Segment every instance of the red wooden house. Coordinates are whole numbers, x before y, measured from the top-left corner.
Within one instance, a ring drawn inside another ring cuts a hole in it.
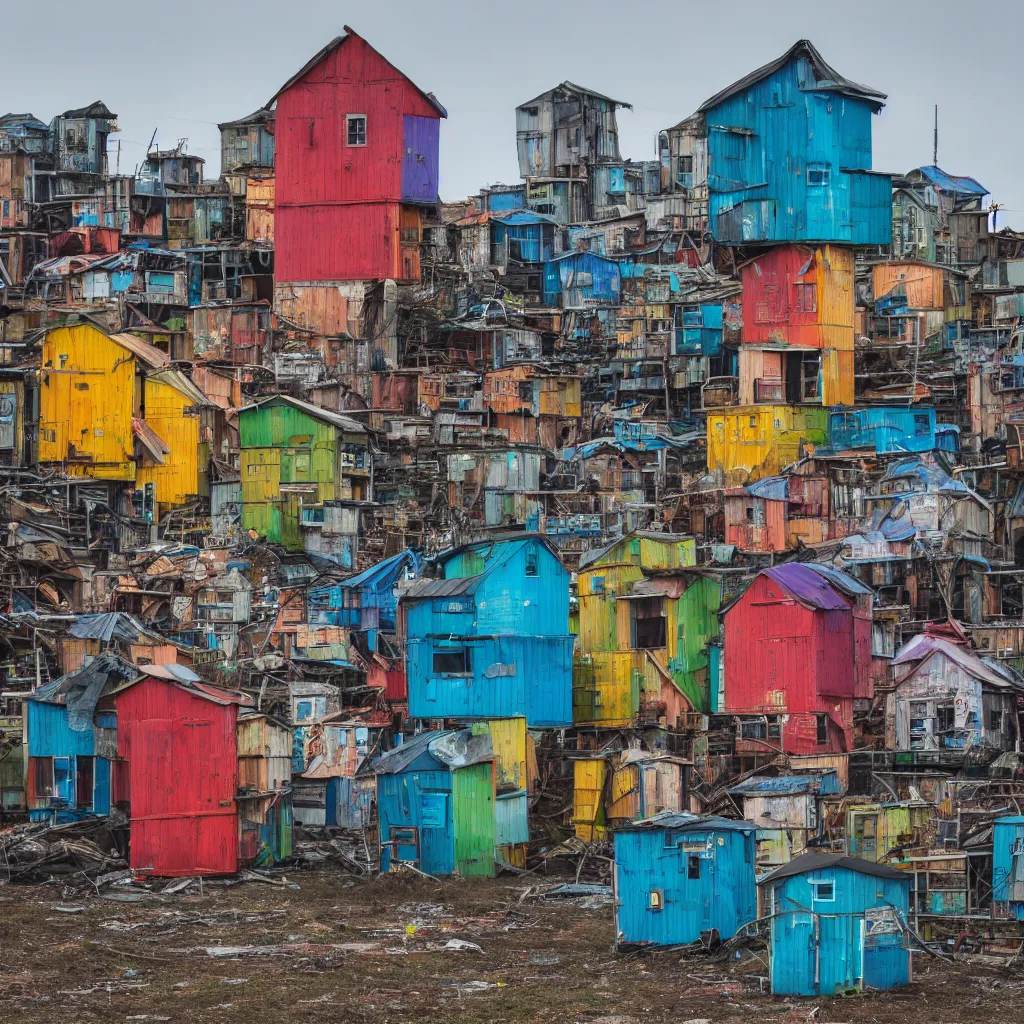
[[[834,753],[848,752],[852,748],[855,686],[855,642],[857,634],[853,603],[822,575],[802,563],[788,563],[762,571],[744,593],[724,612],[725,646],[725,712],[740,718],[737,753],[756,755]]]
[[[347,25],[344,34],[331,41],[274,95],[267,106],[276,103],[275,275],[277,282],[361,281],[378,279],[419,282],[420,208],[436,204],[438,192],[439,122],[447,113],[432,95],[422,91]]]
[[[239,860],[239,819],[236,801],[239,779],[236,727],[239,706],[250,703],[248,698],[198,682],[192,672],[189,681],[178,681],[173,666],[145,666],[139,680],[115,692],[118,726],[118,756],[127,762],[131,799],[130,866],[134,871],[168,877],[235,873]]]

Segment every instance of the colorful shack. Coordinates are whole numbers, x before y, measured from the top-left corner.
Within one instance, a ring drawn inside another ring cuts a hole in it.
[[[98,708],[101,700],[123,682],[136,677],[136,669],[112,652],[105,652],[90,659],[83,666],[26,696],[23,711],[28,754],[27,801],[31,820],[61,823],[84,817],[108,815],[115,802],[128,794],[114,792],[117,781],[113,767],[117,754],[117,716],[107,708]]]
[[[866,989],[888,989],[910,983],[910,951],[905,942],[911,877],[905,872],[841,854],[806,853],[770,873],[758,883],[768,889],[771,918],[771,978],[773,995],[829,997]]]
[[[633,724],[641,713],[676,724],[683,715],[707,712],[709,695],[708,641],[718,636],[718,611],[722,602],[723,582],[719,574],[697,570],[694,537],[673,534],[637,531],[581,557],[578,578],[580,618],[579,651],[574,670],[574,723],[618,727]]]
[[[743,267],[743,336],[739,364],[739,404],[777,403],[849,406],[854,403],[854,261],[852,249],[833,245],[813,247],[790,245],[770,249]]]
[[[210,686],[189,670],[171,665],[141,667],[142,676],[114,693],[118,724],[118,756],[127,762],[131,808],[130,868],[138,873],[169,877],[234,873],[239,867],[240,823],[236,800],[239,778],[237,724],[239,708],[248,705],[250,698]]]
[[[382,870],[387,872],[404,861],[431,875],[492,876],[495,872],[495,848],[498,843],[495,810],[494,752],[490,734],[451,730],[422,733],[383,755],[370,769],[376,774]]]
[[[741,927],[757,918],[755,871],[755,824],[712,816],[667,811],[656,816],[620,827],[614,834],[615,944],[672,945],[694,942],[715,935],[722,940],[730,939]]]
[[[853,603],[828,580],[804,563],[790,562],[762,571],[746,591],[724,611],[725,667],[725,711],[740,718],[737,752],[757,755],[831,753],[849,752],[853,744],[853,702],[855,694],[855,642],[857,633]]]
[[[369,499],[370,460],[365,427],[350,418],[282,394],[242,408],[238,417],[241,451],[242,529],[254,531],[268,541],[299,552],[302,548],[302,508],[331,499]]]
[[[827,443],[828,410],[824,407],[779,405],[731,406],[721,411],[710,410],[707,415],[707,466],[709,471],[719,476],[726,485],[740,485],[769,476],[778,475],[784,468]]]
[[[336,283],[373,280],[420,281],[421,208],[435,206],[438,195],[439,121],[448,115],[433,94],[423,91],[347,25],[344,32],[318,52],[272,96],[265,106],[276,107],[275,154],[276,186],[274,235],[276,281],[303,285]],[[347,240],[344,246],[334,244],[339,237]]]
[[[569,574],[544,536],[539,534],[516,534],[458,548],[437,556],[444,578],[419,580],[402,596],[399,609],[405,623],[410,716],[420,719],[479,719],[525,717],[530,727],[566,726],[572,723],[572,654],[574,638],[569,632]]]
[[[993,906],[997,916],[1004,916],[1024,922],[1024,815],[1001,817],[995,821],[993,827],[993,863],[992,892]]]

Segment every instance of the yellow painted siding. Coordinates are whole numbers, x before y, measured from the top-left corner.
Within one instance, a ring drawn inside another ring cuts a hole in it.
[[[170,448],[163,465],[151,466],[141,465],[137,471],[137,482],[139,486],[149,483],[155,484],[155,499],[162,512],[195,496],[208,493],[208,447],[201,443],[201,423],[198,415],[185,415],[185,410],[193,408],[193,400],[169,384],[159,380],[145,379],[145,422]]]
[[[640,817],[640,767],[635,763],[613,767],[611,777],[607,816],[610,821],[631,821]]]
[[[821,325],[821,347],[853,352],[855,304],[854,295],[854,262],[853,249],[827,245],[815,251],[819,321]]]
[[[132,354],[97,328],[87,323],[57,329],[48,333],[42,345],[40,392],[39,460],[43,463],[59,463],[74,459],[69,465],[69,474],[128,481],[135,480],[134,445],[132,418],[138,415],[139,401],[136,360]]]
[[[802,444],[819,445],[826,441],[828,410],[820,407],[766,406],[737,407],[707,415],[707,455],[709,471],[722,473],[726,484],[739,484],[778,474],[782,468],[798,459]]]
[[[574,799],[572,821],[577,837],[587,842],[591,842],[603,837],[605,833],[605,818],[602,804],[606,774],[606,764],[604,760],[589,760],[574,761]]]
[[[522,718],[488,720],[487,724],[495,756],[496,781],[498,785],[513,785],[522,789],[528,789],[527,748],[527,737],[526,720]]]

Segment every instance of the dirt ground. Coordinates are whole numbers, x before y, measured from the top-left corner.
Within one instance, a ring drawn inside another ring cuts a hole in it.
[[[192,883],[184,892],[159,895],[113,885],[98,895],[57,885],[0,886],[0,1021],[71,1024],[80,1021],[233,1021],[460,1022],[583,1022],[601,1024],[792,1021],[957,1024],[1021,1024],[1024,1020],[1024,977],[998,970],[915,958],[916,983],[908,990],[830,1000],[788,1002],[760,994],[757,975],[766,973],[756,959],[742,965],[683,957],[677,952],[626,956],[613,953],[611,912],[527,898],[519,901],[526,883],[515,879],[435,882],[407,875],[358,882],[345,874],[296,872],[284,875],[290,887],[253,882],[228,886]]]

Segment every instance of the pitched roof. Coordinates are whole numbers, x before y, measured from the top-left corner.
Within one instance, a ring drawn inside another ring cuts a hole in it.
[[[362,37],[347,25],[343,26],[345,34],[334,38],[311,58],[305,65],[282,85],[266,103],[266,108],[271,108],[281,94],[302,79],[307,74],[325,60],[350,38],[359,39],[415,88],[426,101],[434,107],[442,118],[447,118],[447,112],[432,93],[425,92],[413,83],[409,78]]]
[[[789,562],[763,570],[761,574],[767,576],[782,587],[798,601],[807,607],[824,611],[850,610],[851,606],[829,581],[805,563]]]
[[[64,111],[61,117],[68,118],[95,118],[112,119],[116,117],[102,101],[96,101],[84,107],[71,109]]]
[[[472,592],[482,579],[484,574],[460,578],[421,580],[414,583],[402,596],[402,600],[420,600],[430,598],[438,598],[455,596]]]
[[[912,637],[891,662],[894,666],[919,665],[935,655],[942,655],[960,667],[970,676],[982,682],[1001,689],[1015,688],[1016,683],[1010,678],[1003,675],[973,652],[958,644],[942,638],[922,633]],[[912,670],[896,674],[904,678]]]
[[[147,365],[154,368],[170,366],[170,357],[166,353],[135,335],[125,332],[107,335],[118,344],[127,349],[141,361]]]
[[[734,96],[750,88],[783,68],[793,60],[802,57],[808,60],[816,76],[815,90],[833,92],[870,102],[876,111],[884,105],[886,94],[844,78],[824,61],[820,53],[809,40],[801,39],[782,55],[745,76],[711,97],[698,107],[698,113],[705,113]]]
[[[618,100],[566,80],[558,85],[519,105],[521,107],[531,105],[559,89],[571,91],[581,95],[589,96],[627,109],[632,109],[632,104]]]
[[[275,119],[274,113],[266,107],[262,107],[245,117],[230,121],[219,123],[217,126],[219,131],[231,127],[240,127],[250,125],[257,125],[264,124]]]
[[[788,863],[779,867],[760,880],[758,884],[765,884],[781,879],[829,868],[837,867],[880,878],[903,881],[909,885],[912,880],[912,876],[904,872],[860,858],[838,853],[826,854],[810,852],[796,857]]]
[[[366,433],[366,427],[355,420],[335,412],[292,397],[284,394],[279,394],[264,398],[243,407],[238,412],[244,412],[258,408],[271,402],[284,402],[315,418],[331,424],[341,429],[354,433]]]
[[[398,774],[404,771],[423,755],[427,754],[445,766],[454,769],[493,760],[494,754],[490,734],[474,735],[469,729],[426,732],[416,736],[383,755],[371,768],[375,774]]]

